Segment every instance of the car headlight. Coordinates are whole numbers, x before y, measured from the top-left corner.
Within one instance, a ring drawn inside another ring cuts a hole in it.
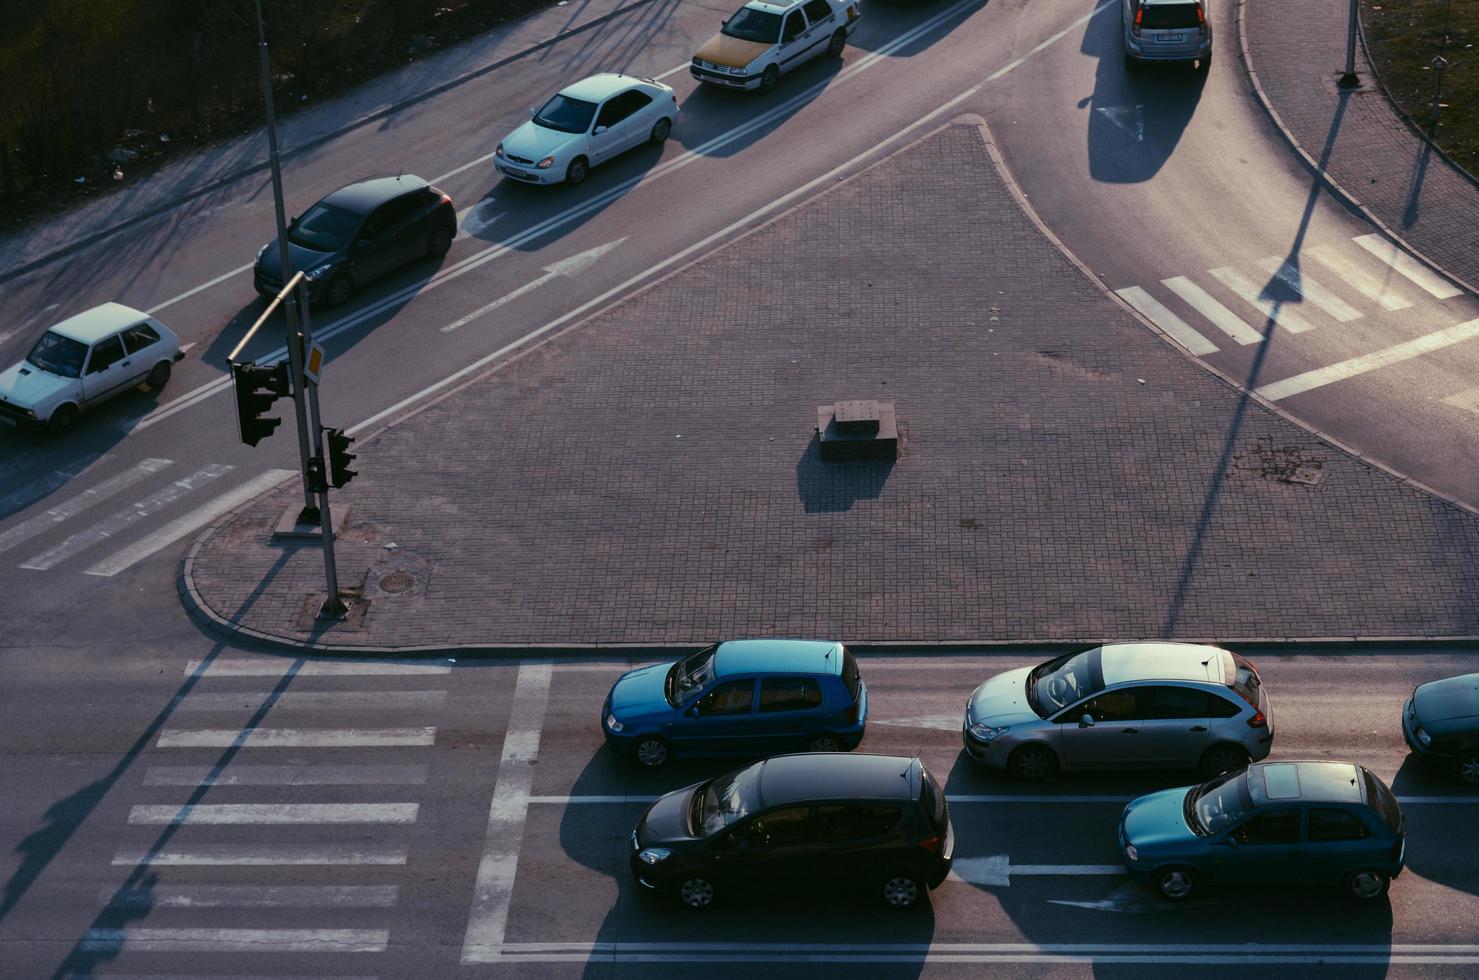
[[[500,159],[504,157],[504,148],[501,142],[495,147],[494,156]]]
[[[332,263],[327,263],[308,271],[304,274],[304,278],[309,281],[313,282],[318,280],[330,272],[332,268]]]
[[[672,852],[668,849],[662,848],[645,848],[638,852],[638,858],[648,865],[655,865],[669,858]]]
[[[614,714],[608,714],[606,721],[608,728],[613,732],[618,733],[623,730],[624,725],[618,721]]]
[[[556,160],[555,156],[551,155],[539,161],[535,166],[539,169],[547,169],[553,166]]]
[[[1008,731],[1010,726],[990,726],[982,722],[976,722],[970,726],[968,730],[974,739],[988,743],[993,741]]]
[[[1129,860],[1133,862],[1138,861],[1139,858],[1138,851],[1133,845],[1127,844],[1125,848],[1125,853]]]
[[[1420,727],[1414,726],[1414,735],[1418,742],[1425,748],[1430,747],[1432,740],[1430,734]]]

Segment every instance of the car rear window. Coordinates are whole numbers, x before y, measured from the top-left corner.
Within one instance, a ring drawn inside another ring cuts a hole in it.
[[[1261,678],[1253,664],[1245,658],[1230,652],[1224,663],[1224,679],[1227,686],[1240,697],[1256,708],[1259,703],[1259,695],[1261,687]]]
[[[1200,25],[1197,3],[1182,3],[1180,4],[1146,4],[1142,6],[1141,28],[1149,30],[1162,30],[1196,28]]]
[[[1363,768],[1362,771],[1367,790],[1368,803],[1394,832],[1401,833],[1403,825],[1403,815],[1397,801],[1389,789],[1369,772]]]
[[[921,763],[920,768],[920,802],[925,811],[929,814],[936,828],[940,828],[945,825],[947,812],[945,795],[942,789],[929,771]]]
[[[850,697],[855,704],[858,699],[861,687],[860,673],[855,659],[851,653],[844,648],[843,653],[843,663],[841,677]]]

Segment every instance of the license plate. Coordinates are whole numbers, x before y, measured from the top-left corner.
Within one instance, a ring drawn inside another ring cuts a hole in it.
[[[1179,34],[1168,34],[1162,35],[1157,39],[1162,43],[1182,43],[1185,39],[1185,35]]]

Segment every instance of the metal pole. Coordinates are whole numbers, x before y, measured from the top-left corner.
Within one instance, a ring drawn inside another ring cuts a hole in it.
[[[339,597],[333,527],[327,486],[318,496],[318,518],[320,526],[325,568],[327,596],[319,611],[319,617],[341,619],[347,617],[348,607]],[[307,397],[313,441],[313,455],[324,461],[324,474],[327,481],[329,466],[325,451],[316,383],[308,382]],[[302,357],[306,359],[312,344],[310,307],[305,300],[303,307],[302,332],[303,344]]]
[[[1347,47],[1345,71],[1337,83],[1344,89],[1359,86],[1359,79],[1355,70],[1355,53],[1358,18],[1358,0],[1350,0],[1349,9]]]
[[[265,109],[280,264],[284,283],[292,277],[290,261],[278,147],[276,138],[270,63],[260,0],[254,0],[259,38],[259,60]],[[289,360],[300,453],[300,471],[303,483],[304,504],[297,523],[313,523],[319,516],[313,494],[308,486],[309,432],[304,395],[304,382],[295,297],[291,292],[283,303],[287,328]]]

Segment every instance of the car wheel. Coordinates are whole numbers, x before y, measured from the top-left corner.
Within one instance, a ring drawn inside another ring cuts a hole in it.
[[[777,66],[772,64],[765,69],[762,74],[759,89],[762,93],[767,93],[773,90],[776,86],[779,76],[779,70]]]
[[[1152,884],[1157,894],[1164,898],[1174,901],[1183,901],[1195,894],[1199,886],[1198,878],[1191,869],[1183,867],[1170,867],[1157,870],[1152,878]]]
[[[52,432],[58,434],[64,434],[71,431],[75,426],[79,413],[78,407],[71,403],[64,403],[56,408],[51,415],[48,424]]]
[[[1456,766],[1456,770],[1459,780],[1470,785],[1479,785],[1479,753],[1471,753],[1459,757]]]
[[[847,36],[845,30],[839,29],[831,37],[827,50],[827,54],[832,57],[839,57],[843,52],[846,44]]]
[[[656,736],[646,736],[637,740],[633,747],[634,757],[641,766],[650,769],[660,769],[670,761],[672,754],[666,741]]]
[[[1390,881],[1389,876],[1382,872],[1370,869],[1363,869],[1349,873],[1344,880],[1345,893],[1352,898],[1364,901],[1377,900],[1387,893]]]
[[[841,752],[843,748],[839,738],[831,733],[820,733],[812,736],[807,742],[805,750],[809,752]]]
[[[427,255],[433,258],[439,258],[446,255],[450,249],[453,240],[455,236],[455,229],[444,224],[440,224],[431,231],[428,238],[427,249]]]
[[[668,138],[671,132],[672,124],[672,120],[665,117],[656,122],[651,132],[650,137],[651,142],[658,144],[663,144]]]
[[[697,875],[684,877],[680,880],[676,889],[676,895],[680,903],[690,909],[701,911],[710,908],[717,898],[717,890],[711,879]]]
[[[927,889],[923,882],[913,874],[905,872],[898,872],[884,878],[881,885],[880,894],[885,905],[895,910],[906,910],[916,907],[927,893]]]
[[[325,305],[329,307],[339,307],[348,301],[354,292],[354,283],[351,277],[346,273],[341,272],[334,275],[327,285],[324,291],[324,297]]]
[[[1056,772],[1058,767],[1058,761],[1052,750],[1040,745],[1026,745],[1015,750],[1008,759],[1008,769],[1015,776],[1026,781],[1040,781],[1048,778]]]
[[[583,182],[588,173],[588,163],[584,157],[577,157],[568,165],[566,176],[566,182],[571,185],[577,185]]]
[[[1219,744],[1211,747],[1203,754],[1200,764],[1200,769],[1206,776],[1211,777],[1247,765],[1249,761],[1249,754],[1243,747],[1231,744]]]
[[[150,371],[146,379],[147,386],[153,391],[160,391],[166,386],[171,376],[172,367],[169,361],[157,363]]]

